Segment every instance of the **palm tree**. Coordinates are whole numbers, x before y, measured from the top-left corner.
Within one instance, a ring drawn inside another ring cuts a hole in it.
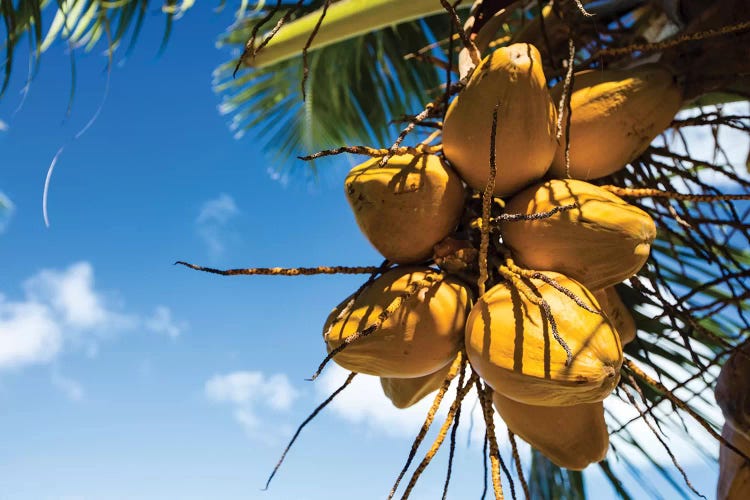
[[[232,130],[239,135],[267,123],[261,136],[267,149],[279,157],[279,167],[301,175],[315,172],[317,163],[289,162],[290,157],[348,145],[339,151],[365,152],[357,145],[374,145],[378,156],[387,155],[401,129],[415,132],[398,138],[411,145],[438,128],[452,93],[459,92],[471,67],[472,40],[482,53],[512,42],[531,42],[541,50],[548,82],[565,81],[569,69],[616,68],[657,59],[677,72],[684,83],[685,105],[691,115],[674,120],[666,133],[625,169],[595,182],[630,189],[631,202],[650,214],[659,227],[649,262],[636,279],[617,289],[638,324],[638,339],[626,346],[621,382],[612,397],[634,406],[653,431],[653,437],[631,433],[632,421],[621,423],[615,413],[608,412],[612,445],[608,458],[620,460],[633,476],[641,476],[635,460],[645,456],[678,494],[689,495],[692,487],[676,460],[674,469],[661,465],[647,444],[655,437],[664,444],[662,433],[692,443],[703,456],[716,460],[683,425],[683,419],[696,421],[719,440],[720,424],[704,414],[705,405],[714,406],[711,392],[721,363],[747,340],[750,329],[747,298],[750,294],[750,227],[745,206],[734,202],[707,180],[712,176],[730,180],[741,197],[750,194],[750,181],[721,159],[722,145],[715,132],[717,157],[712,163],[692,157],[689,145],[678,145],[683,130],[690,127],[730,128],[750,132],[750,116],[724,114],[720,103],[750,99],[750,3],[746,0],[698,1],[603,0],[590,2],[559,0],[546,7],[542,1],[487,0],[459,6],[458,13],[447,2],[429,1],[282,0],[244,4],[233,25],[218,39],[243,54],[216,69],[215,90],[223,96],[222,112],[232,116]],[[134,0],[114,3],[91,0],[0,2],[6,29],[3,90],[14,66],[14,49],[24,36],[31,40],[34,65],[54,39],[90,49],[102,41],[112,51],[127,41],[131,49],[150,5],[148,0]],[[534,498],[584,498],[582,473],[560,468],[536,450],[526,463],[527,491]],[[166,42],[174,19],[189,9],[193,2],[168,0],[163,5]],[[598,464],[620,497],[631,498],[607,460]],[[43,16],[55,14],[51,28],[43,33]]]

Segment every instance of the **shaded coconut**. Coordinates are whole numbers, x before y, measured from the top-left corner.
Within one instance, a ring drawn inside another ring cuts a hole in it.
[[[332,359],[341,366],[352,371],[383,377],[420,377],[434,373],[454,359],[461,345],[466,317],[471,304],[470,291],[458,281],[426,267],[404,267],[390,270],[363,290],[340,320],[335,321],[352,297],[347,298],[331,312],[323,329],[329,353],[344,343],[347,338],[376,324],[380,316],[389,305],[407,292],[414,284],[427,278],[434,279],[433,283],[421,286],[372,333],[352,342]]]
[[[656,136],[666,129],[682,105],[682,91],[671,72],[664,67],[654,63],[623,70],[587,70],[575,74],[570,101],[572,112],[570,123],[570,177],[577,179],[596,179],[616,172],[643,153]],[[553,177],[565,178],[565,144],[562,140],[557,149],[549,172]],[[554,100],[559,103],[563,90],[563,81],[550,90]],[[562,122],[567,127],[567,106]]]
[[[714,393],[717,402],[725,418],[726,424],[731,426],[735,431],[745,435],[750,441],[750,343],[746,343],[732,354],[725,362],[718,377]]]
[[[721,443],[719,458],[719,477],[717,485],[717,500],[747,500],[750,496],[750,461],[735,452]],[[746,434],[736,432],[731,425],[725,424],[723,429],[722,436],[745,454],[750,456],[750,441]]]
[[[578,281],[591,290],[596,291],[616,284],[636,274],[649,258],[650,246],[656,235],[656,228],[653,220],[646,212],[603,189],[586,182],[569,179],[550,181],[530,187],[510,199],[506,206],[506,213],[532,215],[548,212],[554,209],[575,204],[573,208],[558,212],[551,216],[530,220],[508,221],[501,223],[501,234],[505,245],[510,248],[516,261],[529,269],[558,271]]]
[[[451,362],[443,368],[432,374],[426,375],[422,377],[412,378],[391,378],[381,377],[380,380],[384,394],[389,398],[395,407],[402,409],[409,407],[417,403],[431,393],[438,390],[447,376],[451,367]]]
[[[604,417],[604,408],[602,402],[560,407],[551,407],[525,404],[515,401],[495,391],[493,398],[495,408],[509,429],[543,454],[558,466],[574,470],[582,470],[592,463],[599,462],[605,458],[609,445],[608,433]]]
[[[568,356],[562,345],[554,338],[551,323],[541,307],[528,298],[521,289],[508,282],[499,283],[479,299],[469,314],[466,329],[466,344],[467,354],[473,368],[494,390],[507,397],[526,404],[550,406],[567,406],[601,401],[613,390],[619,379],[619,372],[622,362],[622,349],[618,335],[607,316],[585,310],[563,293],[546,282],[538,279],[526,280],[531,293],[547,302],[560,336],[567,345],[571,354],[571,362],[567,364]],[[589,309],[601,310],[592,293],[575,281],[559,273],[547,272],[543,273],[576,295]]]
[[[475,70],[466,86],[451,103],[446,113],[442,132],[443,148],[445,155],[463,179],[474,189],[484,190],[490,174],[490,149],[493,111],[497,105],[498,112],[495,154],[497,171],[494,194],[502,197],[515,192],[542,177],[548,169],[557,146],[556,135],[556,111],[548,91],[539,53],[532,44],[518,43],[498,49],[485,58]]]
[[[614,286],[611,286],[593,293],[603,311],[613,323],[620,337],[621,343],[625,345],[633,341],[636,336],[637,328],[633,317],[627,306],[623,303]]]
[[[392,157],[384,167],[379,167],[379,159],[373,159],[357,166],[351,170],[345,181],[345,192],[360,229],[372,244],[384,257],[393,262],[403,264],[420,262],[431,256],[433,246],[448,235],[456,226],[462,213],[464,205],[464,187],[458,175],[437,156],[424,154],[419,156],[407,155]]]

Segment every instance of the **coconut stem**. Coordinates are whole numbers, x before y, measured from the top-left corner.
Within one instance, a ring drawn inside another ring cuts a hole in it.
[[[684,34],[673,39],[656,43],[636,44],[624,47],[600,50],[591,58],[594,60],[603,57],[618,57],[628,55],[637,52],[643,54],[655,52],[660,52],[680,45],[690,41],[696,41],[730,34],[750,29],[750,21],[745,21],[735,24],[693,33]]]
[[[315,275],[324,274],[369,274],[377,272],[382,268],[371,266],[358,266],[354,267],[340,266],[322,266],[311,268],[306,267],[296,268],[283,268],[279,267],[267,268],[251,268],[222,270],[200,266],[182,261],[177,261],[174,265],[181,265],[199,271],[227,276],[244,275],[287,276]]]
[[[466,370],[462,370],[459,379],[459,385],[457,391],[457,395],[450,408],[445,420],[442,425],[431,447],[427,452],[421,463],[417,467],[412,476],[408,484],[402,497],[402,500],[408,499],[419,478],[439,449],[443,442],[456,416],[462,402],[466,395],[472,387],[475,381],[480,378],[473,372],[466,384],[463,384],[463,377]]]
[[[439,407],[452,381],[460,370],[463,372],[467,363],[462,351],[459,351],[434,399],[423,424],[414,440],[406,462],[402,468],[388,496],[388,500],[392,499],[402,479],[412,462],[416,454],[418,448],[422,442],[433,422]]]
[[[394,149],[374,148],[366,146],[346,146],[317,152],[313,154],[304,156],[299,156],[298,158],[305,161],[311,161],[323,157],[337,155],[347,153],[368,156],[375,158],[381,158],[388,155],[394,156],[411,155],[434,154],[442,151],[442,145],[431,146],[427,144],[428,140],[416,146],[409,146],[399,147]]]
[[[340,393],[349,385],[357,374],[356,372],[351,372],[348,376],[343,384],[338,388],[324,401],[317,407],[313,411],[299,426],[288,444],[284,450],[279,460],[268,478],[263,491],[267,490],[272,480],[281,466],[288,452],[305,426]]]
[[[491,213],[492,195],[494,191],[496,172],[496,145],[497,123],[499,104],[498,102],[494,108],[492,116],[492,123],[490,139],[489,166],[489,177],[482,196],[482,213],[481,236],[479,254],[479,275],[477,283],[480,298],[484,294],[486,282],[488,278],[487,259],[489,244],[489,240],[490,228],[489,221]]]
[[[630,403],[638,412],[642,419],[665,450],[669,456],[673,464],[681,474],[686,485],[697,495],[705,499],[706,497],[703,495],[693,486],[684,470],[677,460],[668,444],[664,440],[657,430],[649,420],[631,393],[627,389],[623,389]],[[639,386],[633,377],[632,374],[628,373],[627,378],[631,385],[643,396]]]
[[[724,438],[721,434],[717,433],[710,424],[686,403],[679,398],[662,384],[648,375],[631,360],[627,358],[623,358],[623,368],[631,372],[653,388],[660,392],[676,406],[684,411],[700,424],[709,434],[736,453],[748,460],[750,459],[746,454]]]
[[[522,488],[526,499],[529,500],[532,498],[531,497],[528,485],[524,475],[520,457],[518,451],[516,437],[514,433],[508,427],[508,435],[511,445],[513,460],[515,464],[517,474],[521,483]]]
[[[666,198],[674,200],[693,202],[739,201],[744,200],[750,200],[750,194],[733,194],[711,195],[705,195],[685,194],[673,192],[650,188],[632,188],[620,187],[612,185],[606,185],[600,187],[618,196],[642,198],[648,197],[655,198]]]
[[[496,500],[503,500],[504,498],[500,474],[500,467],[502,462],[496,437],[493,416],[492,400],[491,396],[492,390],[487,385],[483,389],[481,381],[478,378],[475,383],[482,408],[486,427],[487,439],[489,446],[489,454],[491,466],[492,480],[493,488]],[[510,488],[513,489],[513,485],[510,481]],[[515,497],[513,492],[511,496]]]

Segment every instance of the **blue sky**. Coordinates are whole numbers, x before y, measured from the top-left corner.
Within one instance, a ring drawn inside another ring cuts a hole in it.
[[[321,163],[322,177],[314,186],[302,179],[283,184],[267,173],[273,165],[249,136],[235,141],[217,107],[221,100],[211,91],[211,72],[229,56],[215,47],[215,38],[231,21],[231,11],[215,15],[208,5],[199,5],[178,22],[164,55],[158,56],[162,19],[150,17],[132,55],[117,54],[108,94],[97,120],[77,141],[72,139],[97,111],[106,89],[106,61],[101,53],[77,53],[78,80],[71,116],[65,116],[70,84],[70,61],[63,45],[55,44],[45,55],[25,100],[21,94],[26,74],[17,64],[11,86],[0,104],[0,196],[14,208],[0,225],[0,499],[170,499],[209,498],[308,499],[383,498],[400,468],[424,412],[424,406],[404,412],[393,410],[379,393],[377,380],[364,377],[306,429],[268,492],[259,491],[295,427],[346,375],[333,366],[315,384],[305,381],[325,353],[320,329],[329,311],[360,284],[362,277],[219,277],[172,266],[176,259],[217,267],[347,265],[376,265],[381,259],[360,234],[343,195],[342,181],[353,160],[341,158]],[[454,499],[481,495],[481,449],[476,428],[462,434],[451,489]],[[684,448],[681,458],[696,485],[711,499],[717,472]],[[435,498],[442,489],[446,453],[440,454],[411,498]],[[49,229],[42,219],[42,190],[49,163],[62,145],[49,192]],[[595,470],[589,477],[593,498],[609,498],[611,491]],[[671,495],[651,470],[644,473],[668,499]]]

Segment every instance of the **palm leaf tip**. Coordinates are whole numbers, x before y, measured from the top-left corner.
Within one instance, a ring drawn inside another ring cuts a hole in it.
[[[308,51],[314,51],[336,43],[354,38],[391,26],[425,18],[444,11],[438,0],[411,0],[407,2],[400,0],[343,0],[334,3],[329,7],[313,39],[309,40],[323,12],[317,10],[282,26],[260,51],[247,54],[243,60],[246,65],[257,68],[264,68],[299,56],[309,42]]]

